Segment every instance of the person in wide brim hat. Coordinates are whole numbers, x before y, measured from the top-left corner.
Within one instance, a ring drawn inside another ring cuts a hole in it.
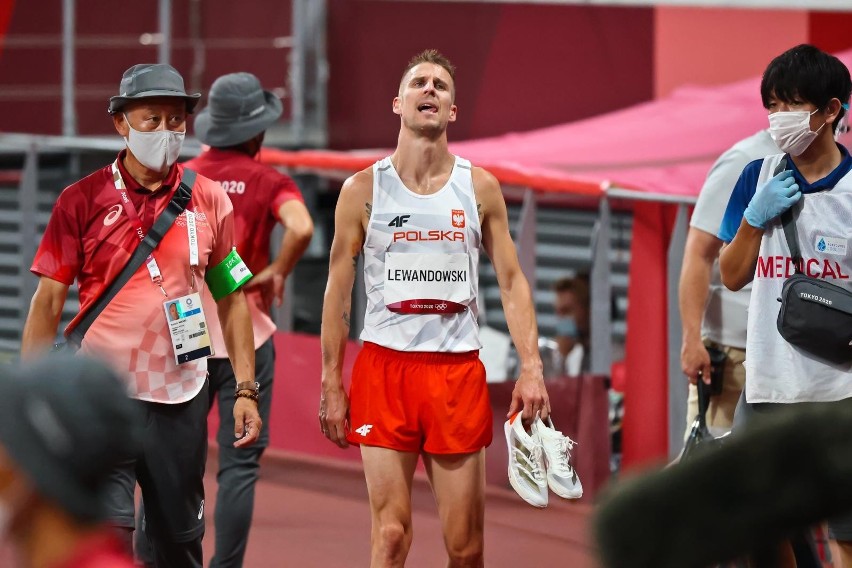
[[[263,133],[280,118],[283,110],[282,101],[273,93],[263,89],[257,77],[250,73],[241,72],[225,75],[216,79],[210,89],[208,105],[198,113],[194,121],[194,128],[197,138],[203,143],[211,147],[222,148],[237,146],[254,138]]]

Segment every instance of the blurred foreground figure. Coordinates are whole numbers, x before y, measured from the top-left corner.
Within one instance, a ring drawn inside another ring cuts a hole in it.
[[[112,467],[136,452],[138,437],[132,426],[136,421],[132,404],[117,376],[100,364],[84,358],[51,356],[30,366],[0,369],[0,538],[13,545],[20,565],[29,568],[131,568],[133,564],[120,542],[101,522],[104,515],[105,485]]]
[[[793,535],[801,534],[819,521],[847,512],[852,506],[852,439],[848,434],[852,426],[852,400],[841,402],[790,406],[773,414],[756,416],[746,429],[715,451],[708,451],[679,466],[637,477],[615,487],[602,501],[595,520],[595,530],[603,565],[607,568],[702,568],[752,553],[771,554],[778,552],[777,544]],[[777,559],[765,561],[755,566],[781,566]]]

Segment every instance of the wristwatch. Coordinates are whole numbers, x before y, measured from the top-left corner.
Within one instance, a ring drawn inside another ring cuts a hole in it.
[[[247,381],[245,382],[240,382],[236,384],[234,396],[235,400],[242,397],[251,399],[257,402],[259,398],[260,391],[259,382]]]

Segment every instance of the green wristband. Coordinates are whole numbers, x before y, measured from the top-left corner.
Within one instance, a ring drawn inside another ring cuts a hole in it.
[[[252,277],[252,274],[243,261],[235,248],[225,259],[216,266],[207,270],[205,276],[205,280],[211,293],[216,301],[235,291]]]

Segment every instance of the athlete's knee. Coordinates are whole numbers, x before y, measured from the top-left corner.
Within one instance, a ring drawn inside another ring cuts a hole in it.
[[[380,522],[375,532],[376,541],[377,548],[381,555],[389,559],[393,559],[404,558],[410,546],[413,534],[411,523],[405,523],[398,520]]]
[[[460,546],[456,546],[448,545],[449,566],[452,568],[480,568],[484,566],[484,553],[482,540],[475,540],[465,543]]]

